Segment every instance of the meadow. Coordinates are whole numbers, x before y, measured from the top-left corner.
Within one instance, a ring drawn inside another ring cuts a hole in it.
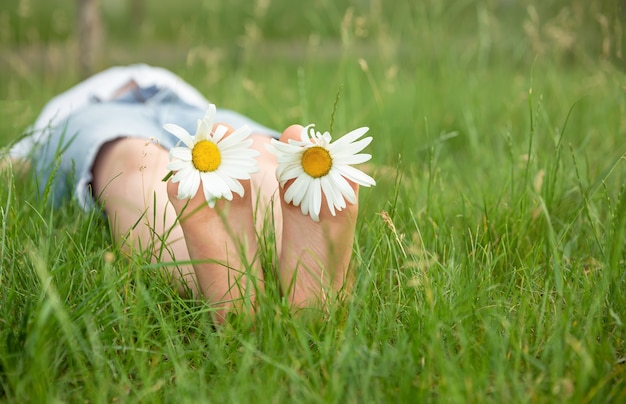
[[[141,62],[166,67],[184,78],[220,106],[238,110],[273,128],[312,122],[339,135],[360,126],[370,126],[372,171],[378,186],[360,192],[360,213],[353,253],[354,290],[351,296],[330,306],[322,323],[293,315],[271,282],[254,323],[236,320],[218,329],[211,322],[212,307],[200,301],[181,298],[147,256],[125,254],[113,243],[107,222],[98,212],[86,213],[72,202],[55,209],[36,193],[35,178],[5,169],[0,177],[0,401],[15,402],[438,402],[622,402],[626,400],[626,190],[626,82],[624,57],[626,18],[623,2],[467,0],[450,1],[316,0],[297,4],[290,0],[176,1],[144,0],[140,9],[130,9],[128,1],[102,1],[107,39],[99,53],[96,69]],[[7,0],[0,5],[0,145],[4,150],[33,123],[44,103],[82,79],[77,66],[74,2],[59,0]],[[275,264],[270,245],[264,252],[264,269],[271,274]]]

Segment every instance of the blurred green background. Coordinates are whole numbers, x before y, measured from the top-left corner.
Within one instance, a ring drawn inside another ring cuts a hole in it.
[[[324,40],[338,40],[349,34],[364,42],[386,35],[396,36],[408,45],[413,45],[413,56],[443,52],[436,46],[456,37],[456,45],[466,47],[466,52],[472,52],[474,46],[508,53],[515,62],[541,50],[555,52],[565,57],[612,57],[621,59],[623,10],[624,2],[620,0],[605,1],[461,0],[452,1],[434,0],[388,2],[380,0],[313,0],[301,3],[285,0],[233,0],[228,2],[211,0],[99,0],[109,43],[103,50],[108,57],[116,46],[128,47],[159,43],[186,48],[201,45],[217,45],[236,48],[246,36],[261,41],[308,41],[313,34]],[[75,40],[76,0],[4,0],[0,6],[0,42],[5,50],[17,47],[40,45],[44,46]]]
[[[236,109],[267,125],[281,129],[294,122],[315,122],[321,130],[330,127],[332,111],[336,107],[334,129],[340,132],[367,124],[377,136],[375,162],[394,165],[401,154],[404,162],[423,161],[426,149],[441,143],[453,161],[482,165],[486,145],[493,154],[504,153],[509,141],[521,153],[526,147],[530,123],[528,111],[529,89],[535,87],[535,103],[541,103],[550,131],[563,123],[569,109],[575,104],[586,112],[572,115],[570,124],[585,129],[571,135],[574,143],[597,151],[597,156],[618,151],[626,124],[622,104],[626,12],[623,0],[599,1],[463,0],[453,1],[313,0],[302,4],[287,0],[212,1],[100,0],[104,38],[94,53],[93,72],[118,64],[147,63],[172,69],[219,106]],[[20,136],[47,100],[81,80],[87,73],[79,68],[77,21],[77,2],[65,0],[4,0],[0,6],[0,145],[4,145]],[[597,124],[601,119],[612,132],[610,136],[600,135]],[[552,135],[536,140],[552,147]],[[334,104],[341,88],[340,102]]]

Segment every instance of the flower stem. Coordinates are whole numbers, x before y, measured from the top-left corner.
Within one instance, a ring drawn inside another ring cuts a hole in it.
[[[173,171],[171,171],[161,180],[164,182],[165,182],[173,175]]]

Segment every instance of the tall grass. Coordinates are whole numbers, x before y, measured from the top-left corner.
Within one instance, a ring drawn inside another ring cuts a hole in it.
[[[210,321],[213,308],[200,301],[183,299],[145,256],[123,254],[111,239],[106,221],[98,212],[86,214],[71,202],[56,210],[37,194],[32,176],[3,170],[0,202],[0,397],[7,401],[304,401],[308,402],[429,401],[464,402],[623,401],[626,397],[625,364],[626,278],[624,265],[626,116],[622,49],[624,12],[617,2],[555,2],[549,5],[500,1],[351,2],[318,0],[297,7],[287,0],[215,2],[180,1],[173,2],[146,1],[142,21],[134,26],[123,2],[108,2],[104,9],[109,33],[103,64],[144,62],[165,65],[193,84],[219,105],[236,109],[279,129],[295,122],[316,122],[319,129],[329,128],[336,94],[343,87],[332,125],[337,134],[366,124],[375,138],[371,148],[376,188],[362,191],[353,260],[355,292],[344,302],[332,306],[322,324],[293,316],[277,293],[267,293],[255,322],[236,321],[217,330]],[[72,63],[74,38],[69,26],[73,13],[70,2],[13,1],[0,6],[2,48],[0,59],[0,136],[6,145],[24,130],[47,100],[79,79]],[[269,273],[273,263],[270,245],[263,260]]]

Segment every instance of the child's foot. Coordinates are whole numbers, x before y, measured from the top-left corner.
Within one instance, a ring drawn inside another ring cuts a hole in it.
[[[300,207],[285,202],[282,196],[291,183],[290,181],[281,191],[281,198],[283,221],[283,237],[280,261],[281,275],[281,283],[285,292],[294,306],[299,307],[317,306],[338,293],[346,283],[351,256],[358,210],[358,206],[348,203],[346,208],[332,216],[323,199],[319,222],[313,221],[309,215],[303,215]],[[299,140],[302,126],[294,125],[285,130],[280,139],[283,143],[290,139]],[[358,184],[350,183],[355,192],[358,197]]]
[[[170,182],[168,184],[168,196],[179,217],[190,257],[193,263],[200,290],[208,301],[219,307],[214,319],[221,324],[229,312],[254,311],[257,291],[262,290],[262,273],[257,254],[258,248],[254,224],[251,198],[250,181],[241,181],[245,191],[244,198],[234,193],[232,202],[220,198],[213,208],[209,208],[201,188],[191,200],[177,198],[179,184]],[[226,137],[233,131],[230,129]]]

